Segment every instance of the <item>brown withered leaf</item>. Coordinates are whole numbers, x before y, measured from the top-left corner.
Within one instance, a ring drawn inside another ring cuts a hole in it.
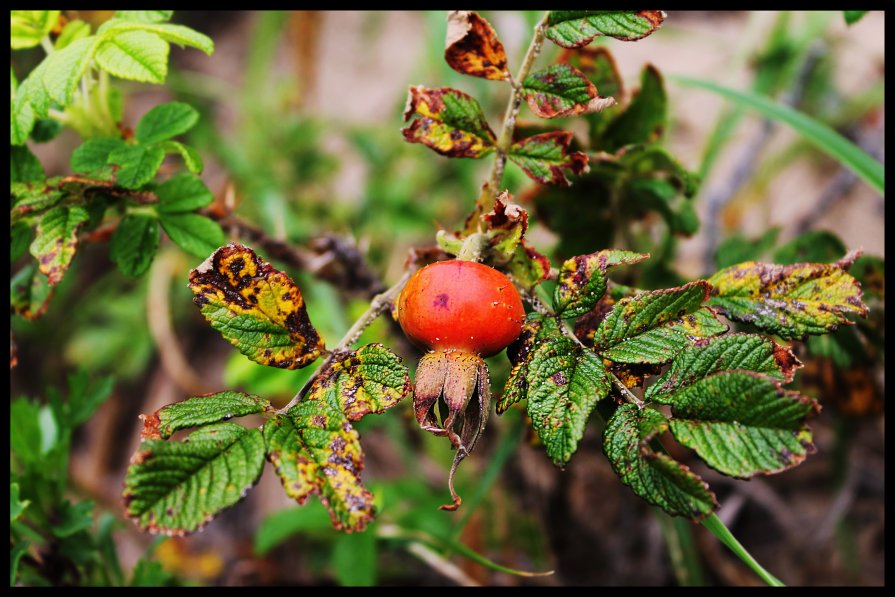
[[[467,11],[452,11],[449,15],[446,41],[445,60],[455,70],[460,73],[492,80],[505,80],[509,78],[506,53],[493,28],[487,21],[475,12]]]

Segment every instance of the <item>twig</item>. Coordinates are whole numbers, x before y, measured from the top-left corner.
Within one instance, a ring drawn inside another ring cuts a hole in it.
[[[481,213],[487,213],[493,208],[495,200],[499,192],[499,188],[509,149],[511,145],[516,122],[522,99],[521,91],[523,82],[528,75],[536,57],[540,53],[549,12],[547,12],[537,24],[534,29],[534,34],[516,77],[510,79],[511,91],[507,106],[501,131],[496,144],[496,157],[484,189],[477,206]]]
[[[381,314],[388,308],[401,291],[413,272],[412,268],[408,269],[397,283],[390,288],[374,297],[368,309],[358,319],[346,333],[334,349],[330,351],[329,355],[323,363],[312,375],[305,384],[287,405],[277,411],[279,414],[283,414],[300,401],[313,382],[332,362],[339,353],[343,352],[356,342],[366,328]]]

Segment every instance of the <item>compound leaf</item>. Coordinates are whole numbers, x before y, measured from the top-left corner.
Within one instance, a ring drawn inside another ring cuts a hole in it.
[[[625,404],[618,408],[606,425],[603,437],[603,449],[613,468],[624,484],[630,487],[640,497],[670,514],[687,517],[696,522],[708,515],[718,507],[717,499],[706,483],[686,466],[679,463],[666,454],[654,451],[650,446],[650,440],[668,429],[668,420],[659,412],[650,408],[639,410],[634,404]]]
[[[190,273],[190,287],[195,295],[194,301],[211,325],[251,360],[266,365],[289,369],[301,368],[309,364],[319,356],[324,347],[323,341],[309,320],[301,291],[289,277],[261,260],[251,249],[236,243],[231,243],[214,252],[212,256]]]

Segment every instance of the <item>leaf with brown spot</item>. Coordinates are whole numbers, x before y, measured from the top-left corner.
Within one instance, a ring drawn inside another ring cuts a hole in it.
[[[407,141],[415,143],[423,143],[437,152],[448,157],[458,157],[479,158],[493,151],[496,141],[496,136],[489,126],[477,101],[466,93],[447,87],[432,89],[421,86],[412,86],[409,90],[407,105],[404,114],[404,120],[411,123],[401,131]]]
[[[699,379],[721,371],[734,370],[745,370],[763,374],[786,383],[792,382],[796,369],[803,366],[788,347],[779,345],[769,338],[754,334],[734,333],[704,339],[678,353],[671,362],[669,369],[649,387],[644,397],[650,401],[661,393],[671,393],[682,387],[693,383]]]
[[[463,74],[494,80],[504,80],[509,78],[509,71],[507,67],[507,57],[503,47],[491,25],[477,13],[468,11],[453,11],[449,14],[446,41],[445,60],[455,70]]]
[[[60,206],[47,211],[41,218],[37,225],[36,236],[30,246],[30,253],[38,260],[40,271],[46,275],[51,286],[57,285],[67,270],[76,252],[78,243],[78,231],[89,219],[89,212],[82,206]]]
[[[549,259],[535,249],[523,238],[516,247],[510,262],[506,264],[506,273],[520,286],[529,290],[549,278],[551,266]]]
[[[597,87],[579,70],[567,64],[556,64],[531,74],[523,81],[521,93],[533,112],[540,117],[545,118],[571,117],[581,114],[587,114],[599,112],[616,104],[616,100],[611,97],[601,97],[598,93]]]
[[[311,494],[317,494],[328,510],[334,527],[347,532],[362,531],[374,516],[373,496],[362,484],[360,478],[363,467],[363,456],[358,433],[352,427],[344,413],[324,400],[311,400],[301,402],[289,410],[285,416],[279,416],[265,423],[263,432],[267,457],[274,466],[288,496],[302,506]]]
[[[598,36],[605,35],[623,41],[634,41],[650,35],[661,26],[666,16],[663,11],[550,11],[545,32],[546,37],[555,43],[565,48],[576,48],[586,46]]]
[[[258,413],[271,411],[272,407],[268,401],[257,396],[235,391],[224,391],[222,392],[191,397],[183,401],[165,406],[150,415],[141,415],[144,425],[141,435],[144,439],[167,439],[176,431]]]
[[[833,264],[815,263],[801,263],[786,265],[745,262],[723,269],[708,279],[713,288],[709,304],[731,319],[753,324],[760,329],[787,339],[801,338],[809,334],[818,335],[830,332],[842,325],[853,324],[846,316],[852,314],[867,317],[868,310],[862,299],[861,285],[845,271],[861,253],[852,251],[842,260]]]
[[[573,138],[571,132],[561,131],[554,131],[526,138],[511,145],[508,156],[510,160],[518,165],[530,178],[543,184],[566,186],[570,184],[566,176],[566,171],[578,175],[588,171],[588,159],[585,153],[578,151],[569,151],[569,146]]]
[[[199,530],[222,510],[242,500],[261,475],[264,462],[264,442],[259,430],[245,428],[235,423],[225,422],[206,426],[195,431],[183,442],[170,442],[158,439],[144,440],[132,458],[127,472],[123,497],[127,514],[142,530],[170,535],[183,535]]]
[[[307,395],[307,400],[325,400],[331,407],[340,409],[352,421],[357,421],[367,414],[381,414],[412,393],[412,386],[407,368],[398,356],[381,344],[373,343],[364,346],[355,351],[340,353],[326,369],[315,380]]]
[[[695,522],[704,518],[719,506],[715,496],[706,483],[686,466],[677,462],[665,453],[654,451],[650,446],[650,441],[668,429],[669,421],[659,412],[651,408],[638,409],[636,405],[625,404],[618,408],[606,425],[603,436],[603,449],[613,469],[623,483],[631,488],[639,497],[673,515],[684,516]]]
[[[560,272],[553,299],[555,311],[564,318],[571,318],[580,316],[591,310],[603,296],[608,285],[607,272],[612,267],[634,264],[649,258],[648,254],[612,249],[608,249],[587,255],[576,256],[564,262]]]
[[[300,289],[289,276],[266,263],[249,248],[236,242],[220,248],[208,259],[190,273],[190,287],[195,295],[194,302],[214,328],[251,360],[265,365],[288,369],[301,368],[316,360],[324,349],[323,340],[310,322]]]
[[[505,265],[512,259],[528,228],[528,213],[519,205],[512,202],[512,198],[508,192],[503,192],[495,200],[494,207],[491,212],[481,216],[481,220],[484,224],[488,242],[487,252],[488,256],[486,260],[489,264],[499,267]]]
[[[714,312],[703,304],[708,297],[710,286],[702,279],[680,287],[642,292],[630,297],[619,300],[599,325],[593,337],[594,348],[598,354],[615,362],[660,364],[671,360],[677,352],[690,346],[701,339],[723,333],[728,327],[716,319]]]

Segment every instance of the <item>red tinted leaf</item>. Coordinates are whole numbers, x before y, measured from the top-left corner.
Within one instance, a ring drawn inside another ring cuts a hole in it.
[[[468,11],[452,11],[449,16],[445,55],[445,59],[452,68],[460,73],[492,80],[504,80],[509,78],[509,72],[507,68],[507,58],[503,47],[491,25],[477,13]]]
[[[401,131],[407,141],[425,144],[440,154],[450,157],[462,157],[479,158],[493,150],[496,138],[488,124],[477,101],[469,95],[455,89],[447,88],[430,89],[422,86],[414,86],[409,89],[408,103],[404,113],[404,120],[411,123]]]
[[[563,172],[567,170],[575,174],[580,174],[588,171],[588,159],[586,154],[578,151],[570,152],[568,148],[572,140],[572,134],[565,131],[555,131],[529,137],[513,144],[510,148],[509,159],[521,167],[529,177],[543,184],[552,184],[567,187],[570,183]]]

